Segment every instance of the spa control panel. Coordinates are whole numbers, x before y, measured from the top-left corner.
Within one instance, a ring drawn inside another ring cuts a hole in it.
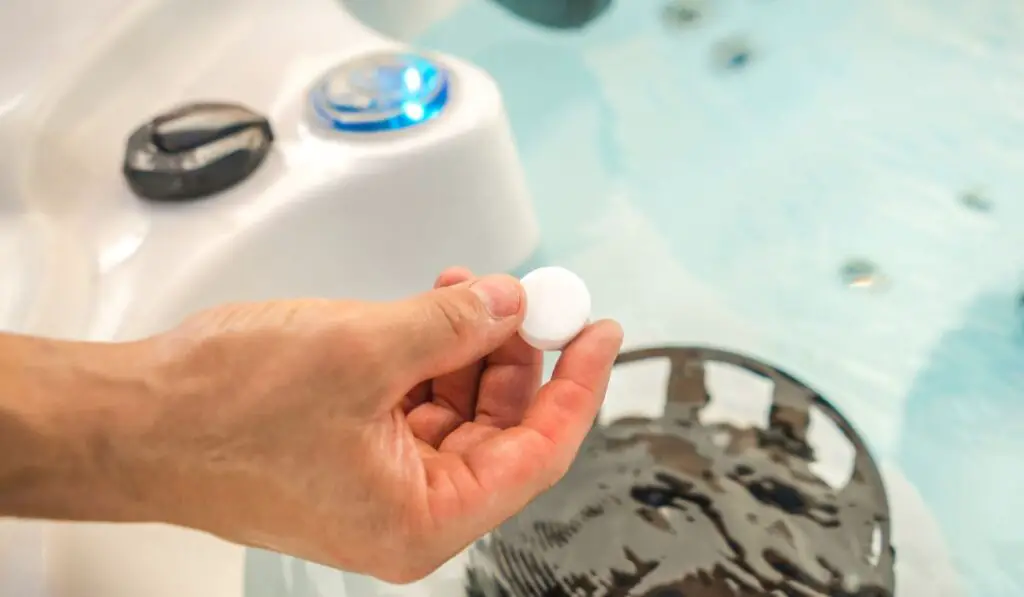
[[[428,58],[414,54],[397,52],[377,52],[348,61],[329,70],[312,88],[309,99],[314,119],[320,124],[338,132],[363,133],[399,130],[418,125],[438,116],[446,106],[449,96],[450,74],[446,69]]]

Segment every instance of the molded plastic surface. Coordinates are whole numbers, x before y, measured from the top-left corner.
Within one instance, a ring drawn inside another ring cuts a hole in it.
[[[588,279],[597,316],[612,315],[624,323],[629,346],[677,343],[724,346],[771,361],[821,389],[858,428],[876,456],[891,498],[897,596],[998,597],[1022,594],[1020,523],[1024,480],[1020,474],[1024,336],[1016,304],[1024,264],[1021,87],[1022,15],[1008,0],[961,2],[867,0],[858,3],[784,2],[617,2],[586,28],[568,33],[540,29],[489,1],[348,0],[365,22],[484,67],[499,83],[548,237],[541,260],[564,264]],[[439,219],[431,201],[385,200],[381,209],[450,226],[428,240],[440,253],[400,262],[369,202],[349,202],[353,194],[467,191],[450,199],[462,213],[481,215],[495,180],[521,186],[501,109],[474,102],[408,137],[342,144],[309,134],[292,108],[308,82],[351,52],[389,45],[364,27],[326,17],[326,4],[265,2],[136,2],[95,38],[44,51],[0,53],[40,66],[39,56],[72,48],[33,89],[27,82],[17,109],[0,121],[0,180],[0,200],[18,198],[18,214],[42,214],[43,256],[59,255],[32,296],[33,329],[93,338],[134,337],[168,325],[191,310],[222,300],[312,293],[383,298],[427,287],[435,269],[462,255],[459,221]],[[212,539],[171,529],[27,525],[0,580],[0,594],[37,596],[19,590],[41,578],[23,572],[48,567],[59,597],[242,597],[242,551]],[[260,196],[230,193],[198,211],[144,208],[114,183],[123,136],[106,134],[114,124],[124,130],[179,99],[200,96],[246,100],[295,133],[246,185]],[[393,587],[253,549],[246,556],[247,597],[352,597],[456,594],[464,580],[461,560],[414,587]],[[615,374],[603,416],[658,415],[663,376],[646,371]],[[741,412],[729,378],[714,416],[751,423],[761,411]],[[429,156],[433,146],[468,165],[457,187]],[[39,156],[57,157],[87,188],[78,188],[41,167]],[[517,261],[524,248],[499,254],[474,253],[478,269]],[[480,96],[498,97],[491,78],[458,67],[459,79],[478,80]],[[841,444],[826,443],[826,475],[843,468]],[[258,65],[218,81],[215,75],[226,63]],[[351,185],[323,173],[342,162]],[[418,238],[412,226],[393,230],[390,239]],[[472,139],[490,140],[492,151],[482,152]],[[279,60],[283,47],[296,53],[286,65]],[[280,176],[295,166],[303,173],[295,180]]]
[[[5,214],[0,209],[0,330],[16,331],[21,329],[27,316],[27,312],[37,290],[37,280],[35,276],[41,265],[39,247],[33,246],[34,234],[38,232],[24,216]]]
[[[537,248],[538,227],[498,90],[488,75],[468,63],[442,55],[432,57],[452,72],[450,98],[444,114],[410,130],[355,136],[325,134],[308,121],[308,89],[324,71],[365,52],[402,47],[362,26],[331,0],[186,2],[139,0],[105,22],[93,23],[92,36],[33,79],[23,78],[14,106],[0,122],[0,278],[0,317],[19,319],[16,326],[0,318],[0,326],[61,336],[102,340],[134,338],[170,327],[187,314],[222,301],[308,296],[380,299],[423,291],[442,268],[458,263],[480,271],[507,271],[519,267]],[[22,523],[0,522],[0,593],[20,597],[243,597],[243,549],[202,534],[162,526]],[[248,179],[205,201],[179,204],[142,202],[129,191],[120,173],[125,139],[141,122],[184,102],[212,100],[242,103],[269,117],[277,140],[262,166]],[[37,219],[39,231],[8,227]],[[29,290],[25,271],[41,279]],[[49,0],[58,14],[62,0]]]

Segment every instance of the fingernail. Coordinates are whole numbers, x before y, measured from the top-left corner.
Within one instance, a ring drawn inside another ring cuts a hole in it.
[[[513,316],[519,311],[521,300],[521,290],[518,281],[509,276],[498,275],[484,277],[471,284],[470,288],[480,299],[489,313],[496,318],[503,318]]]

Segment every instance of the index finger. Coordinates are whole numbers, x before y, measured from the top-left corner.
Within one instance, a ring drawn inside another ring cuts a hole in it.
[[[496,493],[499,489],[517,489],[508,493],[525,495],[527,501],[557,481],[568,468],[595,420],[604,398],[613,365],[622,343],[623,333],[618,323],[606,319],[589,326],[565,348],[554,370],[551,380],[540,389],[519,425],[483,443],[466,455],[466,462],[483,490]]]

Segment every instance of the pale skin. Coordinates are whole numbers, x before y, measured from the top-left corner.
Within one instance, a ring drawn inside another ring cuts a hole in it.
[[[562,477],[597,415],[622,338],[620,325],[607,319],[588,326],[561,354],[551,381],[541,386],[541,355],[515,334],[526,307],[521,287],[511,276],[478,276],[455,267],[442,273],[431,292],[393,303],[311,300],[226,305],[196,315],[172,330],[134,343],[79,343],[0,334],[0,516],[86,521],[167,523],[207,532],[239,544],[263,547],[392,582],[409,582],[423,577],[516,512]]]

